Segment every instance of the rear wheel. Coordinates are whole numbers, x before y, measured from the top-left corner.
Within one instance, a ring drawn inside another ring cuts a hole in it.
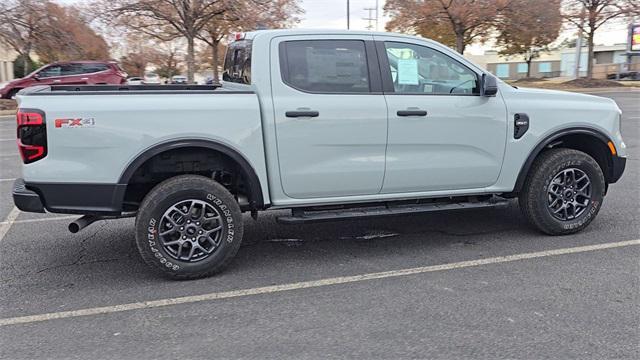
[[[519,198],[519,203],[523,213],[530,223],[543,232],[552,235],[562,235],[576,233],[586,228],[599,212],[605,193],[605,180],[601,169],[596,161],[588,155],[580,151],[569,149],[552,149],[543,153],[534,163]]]
[[[140,253],[145,262],[165,276],[176,279],[191,279],[209,276],[221,271],[229,264],[239,249],[243,234],[242,215],[237,201],[225,188],[213,180],[202,176],[190,175],[182,175],[166,180],[152,189],[142,202],[136,221],[136,242]]]

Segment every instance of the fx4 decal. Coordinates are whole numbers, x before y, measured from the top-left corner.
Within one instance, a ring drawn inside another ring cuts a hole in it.
[[[68,128],[91,127],[95,126],[95,118],[68,118],[66,119],[55,119],[55,128]]]

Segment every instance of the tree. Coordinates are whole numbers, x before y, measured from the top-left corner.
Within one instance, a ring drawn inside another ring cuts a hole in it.
[[[255,30],[262,28],[282,28],[300,21],[297,17],[301,12],[296,0],[277,0],[264,2],[258,1],[245,0],[222,4],[222,6],[226,6],[222,14],[211,19],[204,27],[202,32],[198,35],[198,39],[206,43],[211,53],[211,64],[213,68],[213,76],[214,82],[219,82],[219,52],[221,43],[225,37],[234,32]]]
[[[187,41],[187,75],[189,82],[193,82],[195,69],[195,42],[196,38],[210,20],[223,14],[227,7],[221,6],[229,0],[98,0],[96,8],[101,9],[102,19],[109,23],[129,28],[153,37],[162,41],[169,41],[182,37]]]
[[[640,9],[637,0],[566,0],[564,8],[564,18],[585,34],[587,38],[588,48],[587,79],[592,79],[593,74],[594,42],[596,31],[606,23],[619,18],[627,16],[640,15]]]
[[[160,77],[168,79],[176,75],[179,75],[183,70],[178,59],[178,51],[174,43],[166,43],[165,44],[161,44],[156,47],[156,53],[155,58],[153,62],[157,67],[156,72]]]
[[[71,7],[62,7],[50,1],[34,0],[7,0],[0,3],[0,41],[6,43],[18,53],[22,63],[19,67],[22,71],[20,76],[24,76],[34,70],[29,61],[32,51],[38,54],[41,62],[45,63],[60,60],[81,59],[109,59],[109,49],[103,38],[95,33],[84,19],[78,15],[78,9]]]
[[[467,45],[485,37],[494,26],[500,15],[510,4],[513,0],[388,0],[384,8],[391,17],[391,21],[387,23],[387,30],[413,33],[437,40],[455,48],[458,52],[463,53]]]
[[[23,55],[18,55],[14,61],[14,65],[13,72],[15,78],[19,78],[25,76],[25,73],[28,74],[40,67],[41,65],[33,60],[31,57],[24,58]],[[25,63],[27,64],[27,68],[25,70]]]
[[[42,1],[34,0],[3,0],[0,4],[0,41],[4,42],[17,52],[23,62],[22,66],[23,72],[20,76],[25,76],[32,70],[29,63],[30,55],[37,40],[46,33],[46,20],[47,14],[45,9],[46,3]]]
[[[109,48],[103,37],[97,34],[79,14],[79,10],[73,6],[63,7],[53,3],[49,2],[45,4],[46,8],[46,17],[45,19],[47,32],[46,35],[40,36],[35,40],[35,50],[39,57],[41,62],[47,63],[56,61],[79,60],[105,60],[110,58]]]
[[[507,9],[497,26],[498,35],[496,39],[497,46],[501,47],[500,55],[521,55],[527,64],[527,78],[530,77],[531,61],[540,56],[541,52],[548,50],[548,45],[557,39],[562,25],[562,18],[560,8],[561,0],[532,1],[528,0],[517,0]]]

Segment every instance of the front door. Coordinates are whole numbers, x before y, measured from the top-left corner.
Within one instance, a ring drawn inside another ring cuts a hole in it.
[[[382,70],[389,121],[388,147],[386,155],[386,173],[382,193],[424,192],[443,190],[477,189],[489,186],[496,182],[501,169],[505,147],[507,127],[506,108],[500,94],[494,97],[480,97],[480,74],[445,52],[427,44],[421,45],[398,42],[396,37],[376,37]]]
[[[375,47],[372,36],[333,36],[329,37],[313,36],[277,38],[272,44],[272,52],[277,55],[272,63],[272,84],[278,155],[283,191],[290,198],[319,198],[376,194],[380,192],[384,176],[386,139],[387,135],[387,109],[381,87]]]

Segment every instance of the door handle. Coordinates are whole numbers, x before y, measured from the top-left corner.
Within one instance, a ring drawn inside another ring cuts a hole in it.
[[[59,83],[62,81],[60,80],[53,80],[53,83]]]
[[[89,79],[88,77],[84,77],[80,79],[83,81],[85,81]]]
[[[401,110],[397,111],[397,116],[404,117],[417,116],[422,117],[427,116],[427,111],[424,110],[414,109],[410,110]]]
[[[288,111],[284,114],[289,118],[306,117],[318,117],[320,112],[316,111]]]

